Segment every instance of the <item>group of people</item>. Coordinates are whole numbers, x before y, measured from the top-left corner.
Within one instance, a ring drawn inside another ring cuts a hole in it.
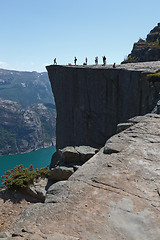
[[[103,62],[103,66],[106,65],[106,57],[104,56],[102,56]],[[98,56],[96,56],[95,59],[95,65],[98,65]],[[83,64],[83,65],[87,65],[88,60],[86,56],[85,61]],[[75,56],[74,61],[75,66],[77,62],[77,58]]]
[[[102,66],[105,66],[106,64],[106,56],[102,56],[103,62]],[[95,65],[98,65],[98,56],[96,56],[95,59]],[[88,61],[87,56],[85,59],[85,63],[84,61],[83,65],[87,65]],[[74,57],[74,65],[77,65],[77,59],[78,58]],[[57,63],[57,61],[55,57],[54,59],[54,65],[58,64]],[[113,67],[114,69],[116,66],[114,62]],[[70,63],[69,65],[71,65]]]

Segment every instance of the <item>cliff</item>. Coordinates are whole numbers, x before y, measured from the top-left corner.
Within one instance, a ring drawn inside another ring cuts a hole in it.
[[[46,107],[44,104],[39,104],[32,107],[23,108],[21,105],[16,102],[11,101],[0,98],[0,140],[1,138],[0,145],[0,155],[17,154],[35,150],[39,148],[48,146],[52,145],[53,140],[55,140],[55,122],[56,110],[53,108],[51,108],[52,104],[48,104]]]
[[[149,73],[156,71],[160,66],[160,62],[128,64],[119,65],[114,70],[111,66],[59,66],[55,65],[47,66],[48,73],[55,99],[57,113],[56,132],[56,136],[57,148],[62,148],[68,146],[88,145],[94,147],[99,147],[103,146],[109,137],[116,133],[116,128],[117,124],[123,122],[132,117],[138,115],[143,115],[149,112],[151,112],[159,98],[160,83],[154,83],[147,81],[146,76]]]

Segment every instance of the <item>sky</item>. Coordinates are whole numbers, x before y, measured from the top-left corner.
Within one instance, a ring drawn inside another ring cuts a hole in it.
[[[102,63],[102,56],[106,56],[108,64],[119,63],[124,60],[131,51],[134,43],[141,38],[145,39],[150,30],[154,28],[160,20],[160,0],[154,0],[150,1],[142,0],[81,0],[0,0],[0,68],[24,71],[35,71],[42,72],[46,71],[45,66],[53,64],[53,59],[56,58],[59,65],[73,64],[75,55],[78,59],[77,64],[82,65],[86,57],[88,58],[88,64],[94,64],[95,55],[99,57],[99,63]]]

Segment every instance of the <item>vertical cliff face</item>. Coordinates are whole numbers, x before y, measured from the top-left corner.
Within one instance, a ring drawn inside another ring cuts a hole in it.
[[[146,80],[147,71],[152,72],[159,67],[157,61],[156,65],[153,63],[145,63],[145,67],[142,63],[136,64],[125,64],[114,69],[110,67],[98,67],[58,66],[52,65],[47,67],[48,73],[55,99],[57,114],[57,127],[56,129],[57,147],[62,148],[66,146],[85,145],[89,145],[95,147],[103,146],[109,137],[116,133],[116,127],[118,123],[126,121],[127,119],[137,115],[143,115],[152,110],[159,96],[160,87],[160,83],[151,83]]]

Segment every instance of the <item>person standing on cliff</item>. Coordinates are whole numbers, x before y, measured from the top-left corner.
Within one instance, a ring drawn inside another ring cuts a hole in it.
[[[77,58],[75,56],[74,61],[75,66],[77,62]]]
[[[116,63],[114,63],[113,66],[113,68],[116,68]]]
[[[85,61],[86,66],[88,61],[87,57],[86,56]]]
[[[95,65],[98,65],[98,57],[99,56],[95,57]]]
[[[103,66],[107,65],[106,64],[106,57],[104,56],[102,56],[103,60]]]
[[[54,65],[57,65],[57,62],[55,57],[54,60]]]

